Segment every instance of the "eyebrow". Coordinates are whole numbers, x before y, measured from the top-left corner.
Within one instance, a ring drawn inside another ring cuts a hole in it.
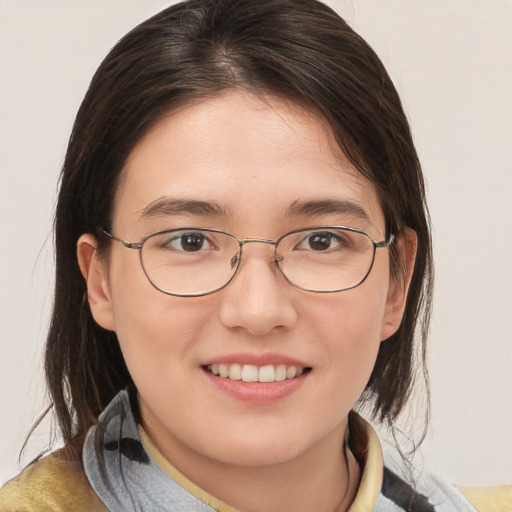
[[[296,200],[289,206],[285,212],[286,216],[303,216],[314,215],[337,214],[347,215],[371,224],[371,219],[363,207],[356,203],[350,201],[338,199],[321,199],[319,200]]]
[[[212,217],[222,217],[229,216],[229,210],[213,202],[190,199],[178,198],[174,198],[165,196],[157,199],[143,209],[139,217],[141,220],[149,218],[161,216],[186,214],[201,215]]]
[[[139,218],[140,220],[161,216],[168,216],[184,214],[201,215],[211,217],[228,217],[233,215],[230,209],[219,205],[213,201],[206,201],[182,198],[178,198],[163,196],[152,202],[142,210]],[[340,214],[371,223],[371,219],[364,209],[358,204],[347,200],[335,199],[295,200],[285,211],[285,217],[300,216],[334,214]]]

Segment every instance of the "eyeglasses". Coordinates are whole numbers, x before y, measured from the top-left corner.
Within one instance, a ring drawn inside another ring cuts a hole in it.
[[[139,250],[141,263],[146,276],[154,287],[165,294],[184,297],[196,297],[214,293],[225,287],[234,277],[240,265],[244,246],[250,243],[262,243],[274,246],[274,262],[289,283],[303,290],[321,293],[339,292],[356,287],[364,281],[372,269],[377,249],[389,247],[396,239],[392,233],[386,241],[375,242],[370,235],[358,229],[341,226],[321,226],[294,230],[274,240],[254,238],[238,239],[233,235],[217,229],[203,228],[183,228],[160,231],[146,235],[139,242],[129,243],[103,230],[106,235],[126,248]]]

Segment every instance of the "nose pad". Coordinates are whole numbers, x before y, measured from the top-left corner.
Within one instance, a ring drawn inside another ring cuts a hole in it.
[[[279,263],[281,263],[284,259],[284,257],[278,254],[277,253],[275,249],[274,254],[274,260],[273,260],[277,267],[281,270]]]
[[[231,259],[230,261],[231,269],[235,268],[239,263],[241,258],[241,252],[237,252]]]

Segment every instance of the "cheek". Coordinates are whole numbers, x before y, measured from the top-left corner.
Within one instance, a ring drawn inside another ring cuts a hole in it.
[[[311,301],[308,308],[308,313],[316,331],[318,348],[325,351],[325,364],[329,371],[325,373],[325,386],[332,391],[336,389],[341,390],[344,398],[351,407],[363,391],[374,367],[381,341],[380,335],[385,309],[386,289],[380,289],[373,286],[368,282],[355,289],[344,292],[329,302],[329,297],[321,299],[320,303],[315,300]]]
[[[116,273],[111,276],[112,290],[111,296],[115,322],[115,331],[128,369],[138,388],[138,380],[162,379],[167,375],[177,372],[176,367],[188,357],[192,346],[211,316],[211,308],[206,301],[169,296],[155,289],[149,282],[140,267],[140,263],[138,261],[116,266]]]
[[[176,352],[184,351],[193,341],[198,331],[202,329],[209,316],[207,312],[201,313],[203,308],[180,304],[184,299],[174,299],[164,295],[155,297],[150,293],[145,296],[141,294],[120,300],[114,308],[114,313],[116,320],[116,333],[123,351],[138,352],[146,358],[152,355],[158,356],[159,351]],[[155,294],[161,293],[155,290]]]
[[[357,353],[380,342],[380,333],[385,313],[387,289],[376,288],[368,281],[358,287],[332,296],[332,300],[326,295],[327,301],[311,301],[308,305],[308,310],[310,317],[319,330],[320,338],[329,340],[330,350],[334,353],[349,351]]]

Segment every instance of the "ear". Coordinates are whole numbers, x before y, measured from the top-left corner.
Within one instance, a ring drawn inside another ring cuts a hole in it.
[[[386,304],[384,317],[381,332],[381,340],[385,340],[394,334],[400,325],[406,305],[407,295],[413,272],[417,248],[417,236],[415,231],[406,226],[396,241],[396,250],[399,261],[399,269],[396,276],[391,276],[391,281]]]
[[[86,282],[88,299],[89,305],[93,316],[96,322],[102,327],[109,330],[115,330],[115,324],[113,311],[109,288],[107,271],[105,262],[98,257],[97,248],[97,240],[92,234],[84,234],[79,239],[77,243],[77,257],[80,270]]]

